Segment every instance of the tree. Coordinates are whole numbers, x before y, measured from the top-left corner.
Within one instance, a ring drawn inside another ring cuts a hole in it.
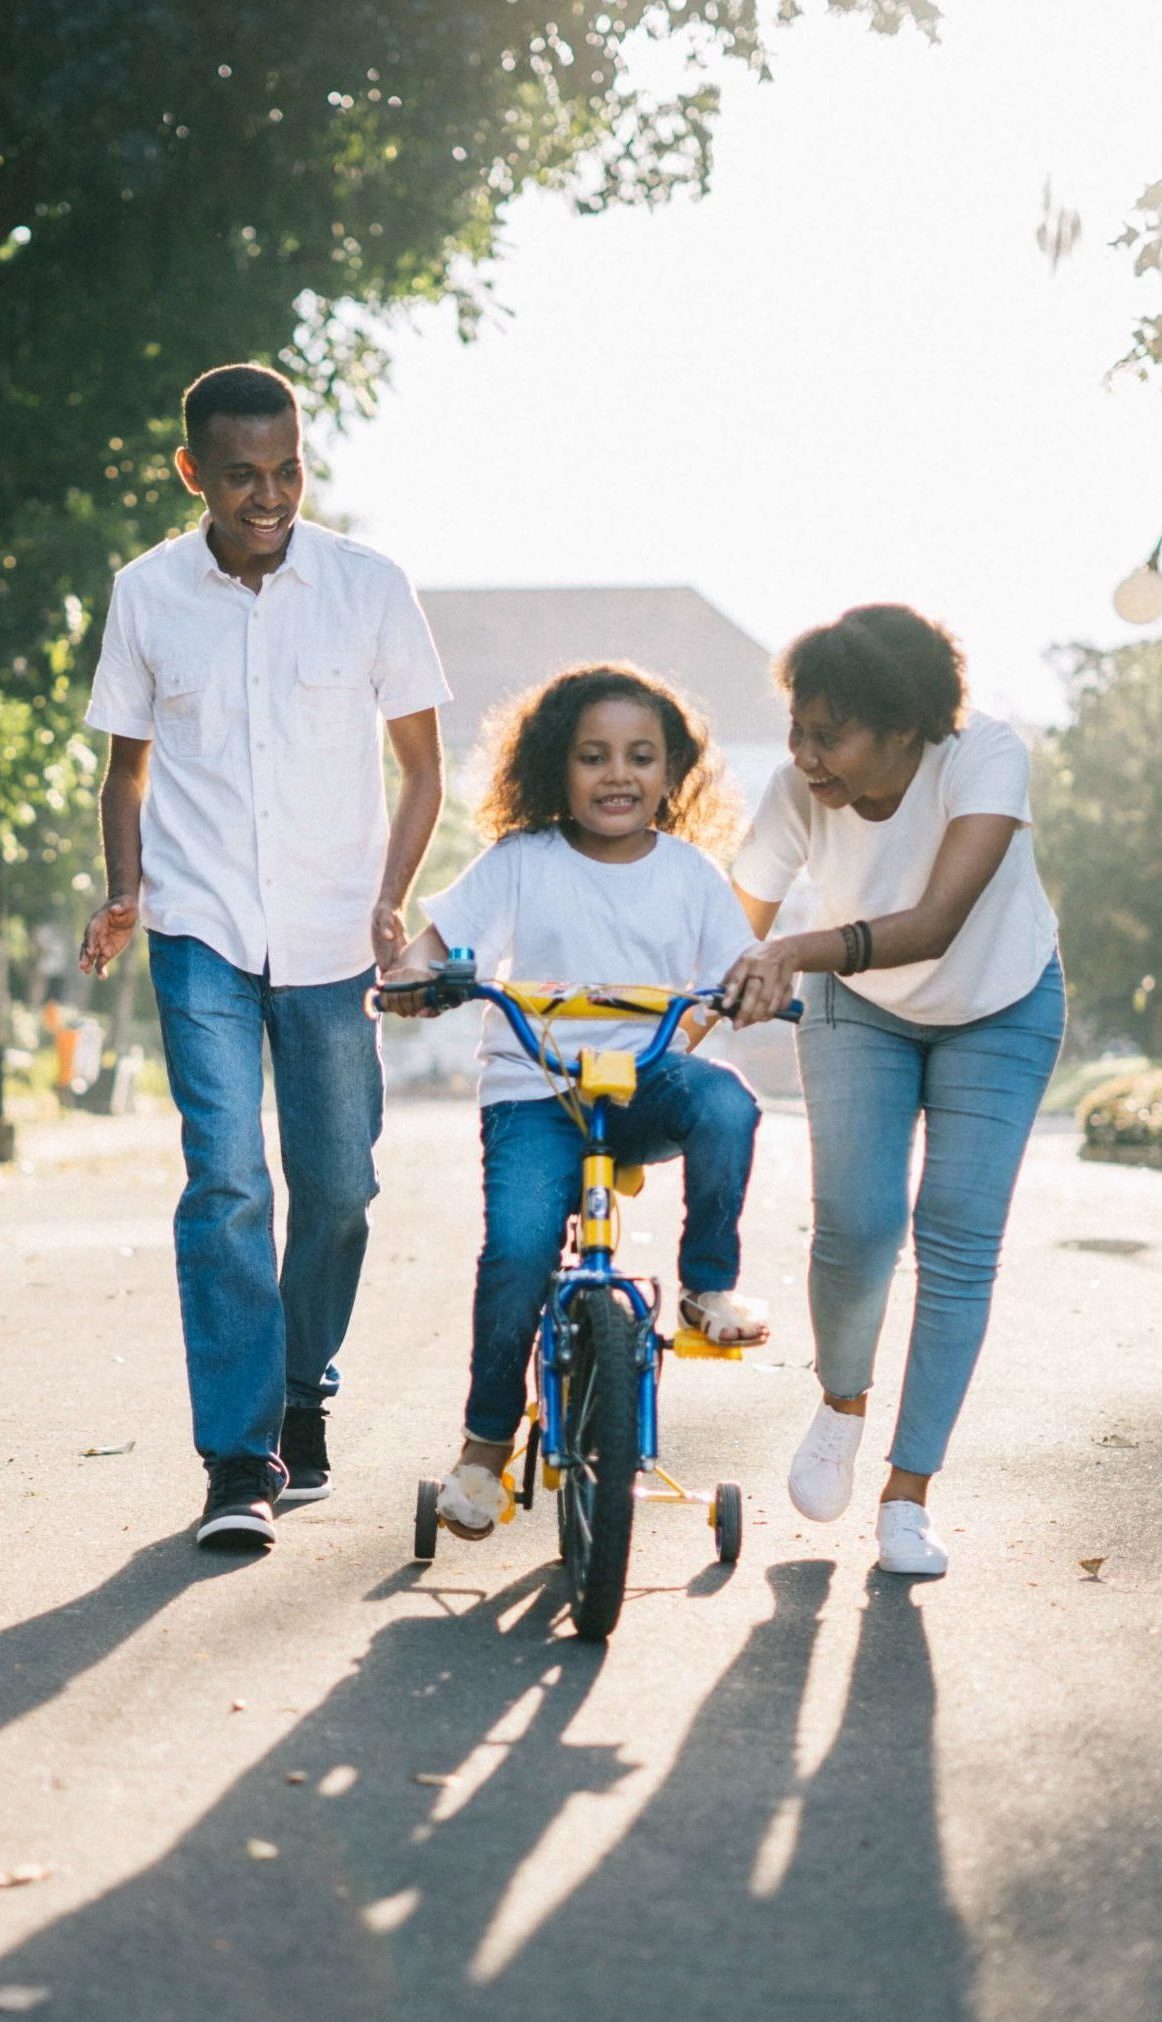
[[[1063,954],[1074,1010],[1094,1041],[1135,1038],[1147,1052],[1162,1058],[1162,642],[1146,641],[1103,652],[1083,645],[1069,649],[1065,667],[1071,721],[1045,740],[1036,774],[1038,859],[1060,918]]]
[[[390,371],[390,315],[405,303],[452,295],[468,338],[487,306],[506,207],[528,185],[559,188],[588,212],[707,188],[717,94],[704,73],[709,48],[768,75],[755,0],[447,0],[278,0],[7,0],[0,96],[0,861],[19,861],[34,816],[58,795],[87,790],[85,744],[75,728],[113,569],[187,520],[189,507],[172,474],[179,389],[207,366],[242,357],[282,365],[298,383],[308,410],[369,414]],[[689,65],[685,87],[663,101],[629,85],[626,48],[632,33],[683,38]],[[932,0],[827,0],[832,12],[861,14],[875,32],[893,33],[907,20],[932,36],[939,13]],[[776,18],[790,24],[801,11],[796,0],[780,0]]]
[[[315,408],[370,412],[390,369],[390,312],[404,302],[454,295],[468,336],[486,306],[506,206],[530,183],[567,190],[586,211],[706,188],[716,94],[699,63],[709,45],[766,75],[755,0],[505,0],[352,0],[330,9],[306,0],[9,0],[0,91],[0,405],[6,450],[0,470],[0,693],[33,700],[51,686],[53,657],[70,640],[75,673],[86,674],[110,569],[186,517],[171,469],[179,388],[208,365],[243,356],[284,365]],[[633,31],[685,37],[691,68],[686,88],[662,102],[628,85],[626,43]],[[933,34],[938,11],[930,0],[829,0],[834,12],[859,13],[880,33],[911,19]],[[795,0],[781,0],[784,22],[801,12]]]

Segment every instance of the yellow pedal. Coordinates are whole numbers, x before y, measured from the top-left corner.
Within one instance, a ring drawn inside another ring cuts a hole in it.
[[[618,1193],[628,1198],[636,1198],[644,1189],[646,1176],[644,1167],[640,1165],[628,1165],[616,1164],[614,1176],[614,1187]]]
[[[672,1342],[673,1352],[681,1359],[703,1359],[721,1361],[742,1361],[744,1348],[738,1343],[713,1343],[702,1331],[688,1327],[682,1327],[676,1331]]]
[[[559,1486],[560,1478],[560,1468],[545,1462],[542,1466],[542,1486],[546,1492],[556,1492]]]
[[[516,1516],[515,1481],[510,1471],[506,1470],[501,1474],[501,1483],[506,1492],[506,1505],[500,1516],[499,1521],[502,1525],[512,1522]]]

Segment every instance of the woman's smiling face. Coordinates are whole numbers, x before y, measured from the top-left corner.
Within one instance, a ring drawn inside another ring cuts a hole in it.
[[[797,768],[803,773],[813,798],[832,809],[853,806],[868,819],[884,819],[896,809],[916,770],[923,752],[923,739],[913,730],[879,732],[851,717],[837,720],[825,695],[818,695],[806,702],[793,699],[788,745]]]

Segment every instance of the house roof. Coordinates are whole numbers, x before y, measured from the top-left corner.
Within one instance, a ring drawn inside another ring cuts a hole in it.
[[[770,653],[693,588],[676,586],[426,589],[419,593],[455,698],[441,713],[445,739],[454,750],[473,743],[484,715],[501,700],[579,661],[630,660],[673,681],[691,696],[709,717],[717,741],[724,743],[773,742],[784,735],[787,711],[770,683]]]

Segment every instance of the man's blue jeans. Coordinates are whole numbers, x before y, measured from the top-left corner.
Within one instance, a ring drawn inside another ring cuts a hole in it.
[[[334,1359],[349,1322],[368,1235],[368,1207],[378,1190],[372,1150],[382,1127],[383,1094],[377,1028],[363,1013],[362,998],[375,972],[327,985],[272,988],[264,977],[241,971],[196,938],[167,936],[150,933],[150,959],[171,1089],[181,1116],[187,1183],[175,1216],[177,1272],[197,1449],[207,1464],[235,1455],[276,1459],[284,1405],[317,1406],[339,1388]],[[281,1273],[276,1260],[272,1182],[265,1158],[261,1120],[264,1032],[269,1040],[289,1210]]]
[[[817,1374],[834,1397],[854,1397],[868,1389],[891,1281],[908,1223],[910,1162],[917,1121],[925,1117],[924,1158],[912,1219],[918,1282],[903,1393],[889,1458],[898,1468],[926,1476],[940,1468],[983,1341],[1010,1202],[1032,1125],[1057,1057],[1064,1028],[1064,985],[1056,955],[1028,996],[996,1013],[961,1026],[923,1026],[883,1011],[832,977],[804,977],[805,1015],[796,1039],[811,1133],[815,1214],[809,1285]]]
[[[480,1119],[484,1162],[485,1236],[477,1271],[471,1382],[464,1421],[472,1437],[503,1442],[514,1434],[525,1406],[527,1370],[539,1314],[560,1258],[568,1217],[578,1207],[582,1145],[578,1129],[555,1098],[487,1104]],[[685,1221],[679,1253],[680,1282],[686,1289],[699,1292],[734,1288],[740,1267],[738,1225],[750,1172],[759,1111],[748,1086],[731,1068],[706,1060],[673,1053],[648,1070],[628,1107],[607,1109],[609,1149],[623,1163],[646,1164],[684,1158]]]

